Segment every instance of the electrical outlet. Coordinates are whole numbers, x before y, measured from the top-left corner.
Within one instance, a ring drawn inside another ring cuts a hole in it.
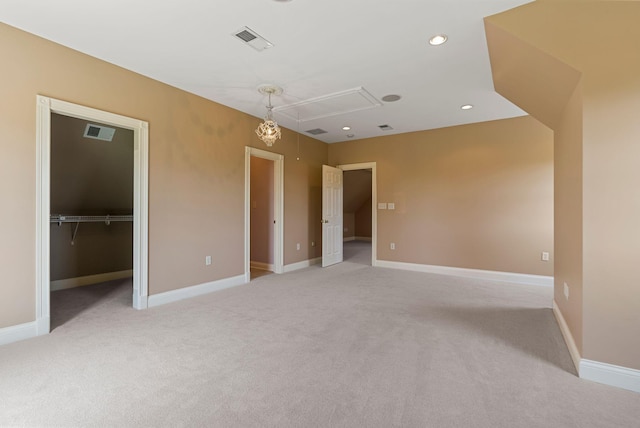
[[[315,241],[312,241],[311,244],[312,247],[315,247]]]
[[[395,243],[390,243],[390,248],[391,250],[395,250]]]
[[[569,287],[567,283],[565,282],[564,281],[564,285],[563,289],[565,298],[567,301],[569,298]]]
[[[544,261],[549,261],[549,252],[542,252],[541,255],[541,260]]]
[[[299,251],[301,247],[299,242],[298,244],[297,242],[296,247],[296,249]]]
[[[212,264],[212,260],[211,256],[206,256],[205,259],[205,264],[208,266]]]

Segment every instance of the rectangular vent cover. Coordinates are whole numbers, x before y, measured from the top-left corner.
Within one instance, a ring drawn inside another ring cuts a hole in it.
[[[244,43],[250,46],[255,50],[260,51],[273,47],[273,44],[264,38],[254,31],[247,27],[244,27],[233,33],[233,36],[240,40]]]
[[[87,138],[96,139],[111,142],[115,133],[116,129],[100,125],[88,123],[86,126],[83,137]]]
[[[314,128],[316,129],[313,129],[305,131],[305,132],[313,135],[317,135],[327,133],[328,131],[318,128]]]
[[[384,125],[379,125],[379,128],[384,131],[392,130],[394,129],[390,126],[386,124]]]

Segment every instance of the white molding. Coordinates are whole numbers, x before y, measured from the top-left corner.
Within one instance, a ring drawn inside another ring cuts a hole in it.
[[[36,293],[36,322],[38,334],[45,334],[49,333],[50,305],[50,231],[49,227],[50,203],[51,114],[56,113],[71,117],[103,123],[133,130],[134,134],[134,182],[133,257],[133,307],[137,309],[147,308],[148,282],[148,176],[149,135],[147,122],[43,96],[37,94],[36,101],[36,257],[35,263]]]
[[[390,261],[382,260],[377,260],[377,267],[397,269],[422,272],[473,278],[498,281],[503,281],[521,284],[553,287],[553,277],[536,275],[484,270],[451,267]]]
[[[310,259],[295,263],[289,264],[284,266],[284,272],[286,273],[309,267],[313,265],[321,264],[322,260],[322,257],[318,257],[316,258]]]
[[[274,264],[270,264],[261,262],[251,261],[249,266],[253,269],[257,269],[260,270],[273,272],[275,268]]]
[[[17,325],[3,328],[0,329],[0,345],[3,345],[11,343],[28,339],[35,337],[39,335],[38,326],[35,320],[31,322]]]
[[[372,237],[362,237],[357,236],[356,235],[355,240],[358,241],[372,242]]]
[[[572,334],[559,308],[554,298],[553,305],[553,313],[559,326],[561,332],[568,349],[576,370],[580,373],[580,366],[581,356]]]
[[[148,307],[150,308],[178,301],[211,293],[217,291],[236,286],[246,284],[245,276],[244,274],[233,277],[226,278],[210,282],[178,289],[158,294],[150,295],[148,299]]]
[[[55,291],[72,288],[94,284],[119,279],[131,277],[133,276],[133,269],[125,270],[84,276],[51,281],[50,286],[50,291]]]
[[[377,214],[377,162],[362,162],[364,163],[359,163],[339,165],[336,167],[344,171],[372,169],[372,187],[371,191],[372,201],[372,235],[371,239],[372,245],[372,249],[371,262],[374,267],[378,266],[377,253],[377,231],[378,227]]]
[[[245,184],[244,197],[245,201],[244,210],[244,276],[250,280],[250,200],[251,156],[274,161],[274,215],[275,219],[274,232],[274,264],[273,273],[284,273],[284,156],[280,154],[267,151],[247,146],[245,146]]]
[[[594,361],[586,359],[582,359],[580,363],[580,378],[640,393],[640,370],[637,370],[615,365]]]
[[[343,242],[347,242],[354,241],[357,239],[353,236],[348,236],[350,237],[343,237]]]

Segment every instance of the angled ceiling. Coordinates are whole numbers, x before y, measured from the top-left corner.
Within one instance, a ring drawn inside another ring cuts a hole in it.
[[[397,0],[388,2],[365,0],[164,0],[156,3],[143,0],[4,0],[0,12],[2,22],[257,117],[256,126],[266,112],[266,96],[258,92],[259,85],[272,84],[281,87],[284,93],[272,97],[275,118],[282,126],[303,132],[320,128],[327,132],[310,136],[328,143],[444,127],[525,115],[522,111],[494,91],[482,18],[529,2],[525,0]],[[234,35],[246,26],[272,44],[260,52]],[[427,41],[435,34],[446,34],[449,40],[441,46],[431,46]],[[383,102],[383,97],[394,94],[403,97],[395,102]],[[463,104],[473,104],[473,110],[460,110]]]

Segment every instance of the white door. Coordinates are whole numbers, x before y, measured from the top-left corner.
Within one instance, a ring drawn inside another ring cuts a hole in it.
[[[343,173],[341,169],[323,165],[323,181],[322,185],[323,193],[322,214],[322,234],[323,238],[322,247],[322,266],[324,267],[344,261],[343,260]]]

